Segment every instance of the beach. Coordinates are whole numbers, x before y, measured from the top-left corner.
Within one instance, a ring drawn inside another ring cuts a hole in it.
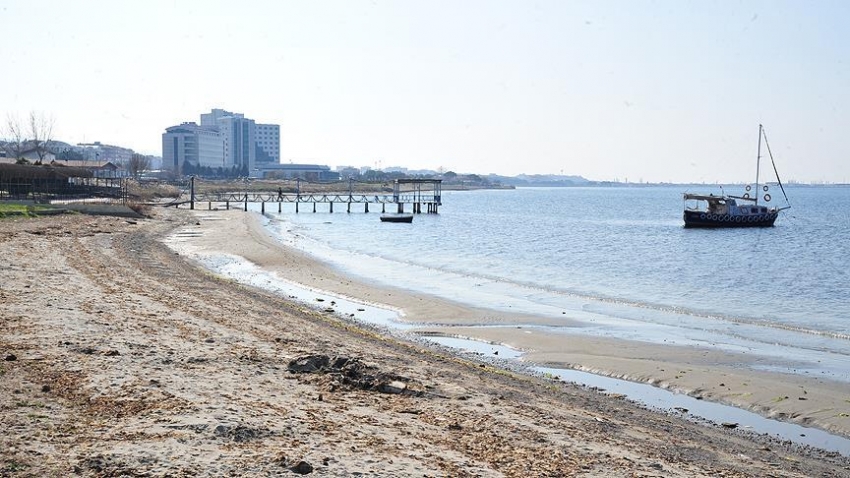
[[[756,373],[751,368],[766,359],[757,355],[683,346],[667,346],[633,341],[569,334],[570,319],[510,313],[484,308],[475,308],[397,287],[375,286],[352,278],[292,248],[281,254],[279,244],[262,226],[258,215],[223,212],[229,220],[219,221],[221,213],[215,212],[215,223],[196,226],[202,233],[190,241],[193,247],[203,251],[229,254],[243,258],[287,280],[369,302],[388,305],[403,312],[402,321],[418,325],[414,331],[422,334],[455,336],[506,345],[525,352],[525,360],[555,368],[576,369],[653,385],[756,412],[762,415],[820,428],[845,437],[850,436],[850,404],[847,400],[848,388],[846,384],[820,378],[763,371]],[[252,240],[231,240],[247,229]],[[554,326],[566,332],[556,333],[533,326]]]
[[[470,307],[405,289],[374,285],[351,277],[271,238],[259,215],[237,211],[196,211],[157,208],[149,220],[71,215],[47,218],[4,220],[0,229],[2,325],[0,349],[0,422],[9,433],[0,438],[0,474],[6,476],[261,476],[311,472],[321,476],[835,476],[850,475],[847,457],[755,436],[738,428],[698,424],[678,416],[646,410],[614,395],[502,368],[495,362],[469,360],[416,341],[406,341],[357,324],[325,308],[310,306],[209,273],[197,257],[227,255],[244,259],[287,280],[332,293],[401,310],[406,322],[428,324],[413,331],[475,338],[527,351],[525,360],[554,367],[575,368],[662,386],[848,435],[846,387],[832,382],[747,369],[736,365],[759,357],[607,339],[538,333],[533,326],[551,324],[550,319]],[[191,254],[165,245],[179,233]],[[482,323],[506,325],[502,328],[471,327]]]

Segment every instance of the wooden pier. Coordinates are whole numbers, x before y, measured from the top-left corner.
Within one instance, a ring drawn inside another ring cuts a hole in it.
[[[317,204],[328,204],[328,213],[334,213],[334,204],[344,207],[348,214],[361,206],[364,213],[370,213],[370,205],[380,205],[382,213],[391,212],[404,213],[406,204],[410,206],[410,212],[419,214],[424,212],[430,214],[437,214],[441,203],[441,179],[399,179],[393,181],[392,191],[370,192],[355,192],[353,179],[348,181],[348,188],[347,192],[313,191],[309,189],[319,189],[315,184],[302,180],[295,180],[295,190],[284,191],[281,185],[276,191],[262,190],[249,190],[246,183],[245,190],[240,192],[228,191],[195,191],[195,178],[192,178],[188,193],[189,199],[174,201],[175,205],[188,203],[191,209],[195,209],[197,203],[206,203],[209,210],[213,210],[213,204],[222,205],[228,210],[232,207],[238,207],[247,211],[249,203],[261,203],[261,212],[266,213],[266,204],[277,205],[277,212],[281,213],[285,202],[294,204],[296,213],[301,212],[301,206],[312,206],[312,212],[317,213]],[[329,189],[329,183],[320,183],[323,189]],[[345,183],[340,181],[337,185]]]

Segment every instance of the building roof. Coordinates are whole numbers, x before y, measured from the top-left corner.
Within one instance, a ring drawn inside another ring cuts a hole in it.
[[[100,169],[117,170],[118,166],[108,161],[73,160],[55,160],[50,164],[61,165],[71,167],[91,169]]]

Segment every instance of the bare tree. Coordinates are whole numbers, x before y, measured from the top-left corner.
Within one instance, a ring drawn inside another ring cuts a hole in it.
[[[10,113],[7,117],[6,128],[7,143],[6,141],[7,150],[14,155],[14,159],[18,160],[22,159],[22,154],[26,144],[27,140],[22,126],[20,120],[17,116]]]
[[[54,122],[54,118],[45,116],[43,113],[30,112],[30,133],[32,137],[31,142],[35,151],[39,158],[36,164],[42,164],[43,160],[50,151],[50,144],[53,138],[52,137]]]
[[[128,170],[133,177],[137,179],[146,171],[150,168],[150,157],[137,153],[133,153],[127,165]]]

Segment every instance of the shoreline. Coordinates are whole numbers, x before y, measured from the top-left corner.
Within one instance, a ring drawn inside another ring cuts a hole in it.
[[[578,370],[608,377],[646,384],[754,412],[765,417],[821,429],[840,437],[850,438],[850,405],[846,399],[848,388],[845,384],[815,377],[749,369],[754,366],[762,366],[763,357],[680,345],[662,345],[618,339],[570,334],[569,329],[578,322],[526,314],[518,314],[470,306],[396,287],[369,284],[274,238],[261,222],[265,219],[257,213],[246,214],[241,211],[216,212],[210,213],[198,212],[200,226],[195,226],[201,236],[192,240],[206,254],[225,253],[240,257],[287,280],[313,288],[402,311],[405,328],[412,333],[464,338],[511,347],[524,353],[520,360],[528,364],[570,370]],[[556,326],[560,333],[538,328]],[[251,241],[233,239],[241,236]],[[205,221],[205,216],[216,220]]]

